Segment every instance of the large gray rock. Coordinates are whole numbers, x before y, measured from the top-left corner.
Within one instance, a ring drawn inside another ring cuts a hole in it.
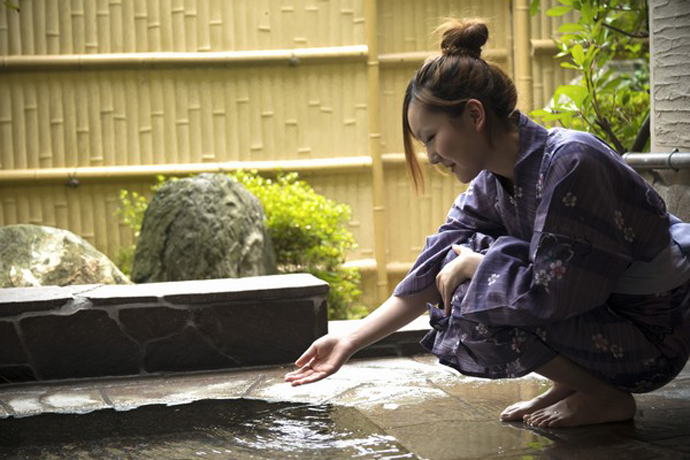
[[[196,177],[167,182],[157,191],[147,208],[135,251],[132,278],[136,283],[257,276],[276,273],[275,258],[269,236],[265,227],[263,208],[258,199],[239,184],[222,174],[202,174]]]
[[[0,227],[0,287],[28,287],[54,285],[61,286],[79,284],[129,284],[130,282],[110,260],[86,241],[69,231],[52,227],[22,224]]]

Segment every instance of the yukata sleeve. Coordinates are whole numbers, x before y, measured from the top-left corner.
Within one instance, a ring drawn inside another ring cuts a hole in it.
[[[605,303],[619,277],[632,261],[637,247],[663,247],[664,243],[664,212],[645,199],[646,183],[612,158],[608,152],[592,151],[593,147],[585,143],[571,142],[554,153],[548,169],[543,178],[542,198],[537,210],[533,237],[527,241],[508,236],[499,237],[485,254],[459,306],[461,315],[470,320],[496,326],[533,326],[555,322],[584,313]]]
[[[393,295],[400,296],[410,295],[423,290],[435,282],[436,277],[442,267],[456,256],[451,244],[463,244],[471,247],[486,246],[498,236],[506,233],[495,207],[495,191],[483,176],[479,176],[470,183],[467,190],[456,198],[448,214],[446,221],[435,234],[427,237],[424,247],[413,266],[406,276],[395,288]]]

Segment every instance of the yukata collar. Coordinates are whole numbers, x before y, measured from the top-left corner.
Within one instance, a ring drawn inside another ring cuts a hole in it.
[[[538,155],[543,152],[546,142],[548,131],[543,127],[532,120],[521,112],[517,112],[519,116],[519,151],[515,166],[515,178],[523,163],[529,163],[528,159],[532,157],[536,152]]]

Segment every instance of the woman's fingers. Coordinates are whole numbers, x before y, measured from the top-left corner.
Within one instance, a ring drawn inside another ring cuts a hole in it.
[[[315,357],[317,353],[317,348],[312,342],[312,345],[295,361],[295,365],[299,367],[304,366],[311,361],[311,359]]]
[[[456,253],[456,254],[460,255],[463,250],[463,248],[461,245],[453,244],[452,243],[452,248]]]
[[[318,371],[312,368],[310,363],[309,363],[296,370],[286,374],[285,379],[286,382],[290,382],[294,386],[310,383],[323,379],[329,375],[326,371]]]
[[[444,296],[444,311],[446,316],[449,316],[451,312],[452,304],[452,289],[448,289]]]
[[[314,371],[312,369],[312,372],[300,379],[292,382],[292,386],[296,386],[304,384],[311,383],[318,381],[326,377],[328,375],[324,372]]]

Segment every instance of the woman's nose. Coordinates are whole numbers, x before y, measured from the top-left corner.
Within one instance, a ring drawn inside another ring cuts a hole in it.
[[[433,152],[429,152],[428,155],[429,162],[433,165],[439,163],[441,160],[440,156],[437,153]]]

